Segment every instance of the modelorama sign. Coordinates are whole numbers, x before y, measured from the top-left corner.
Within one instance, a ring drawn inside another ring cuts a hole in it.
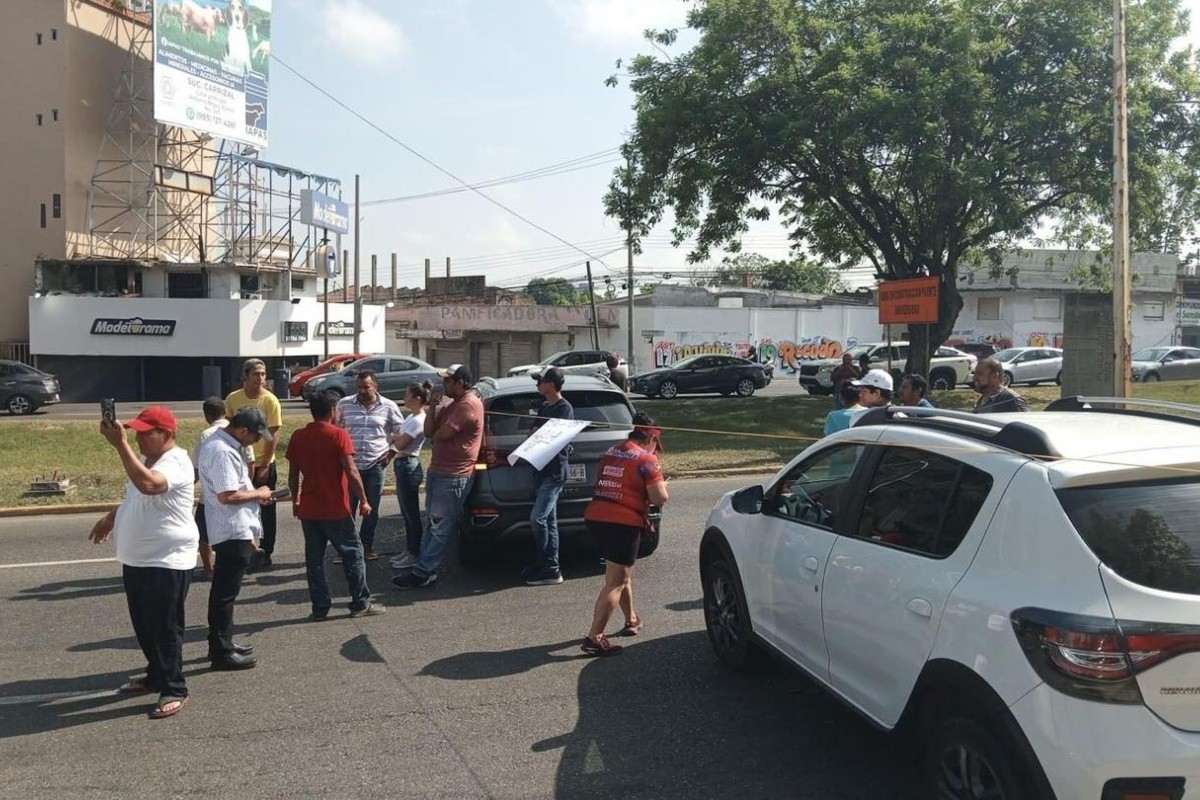
[[[113,318],[95,318],[91,328],[91,333],[96,335],[166,336],[172,336],[176,325],[176,320],[166,320],[144,319],[136,317],[127,319]]]
[[[877,294],[879,314],[878,320],[880,324],[926,324],[938,322],[939,287],[939,277],[924,277],[904,280],[887,281],[880,283]]]
[[[347,203],[327,195],[305,188],[301,193],[301,223],[343,234],[349,233],[349,217],[350,211]]]
[[[354,322],[334,321],[328,322],[328,335],[331,337],[352,337],[354,334]],[[316,328],[315,336],[320,337],[325,335],[326,323],[318,322]]]
[[[154,116],[157,121],[264,148],[267,144],[268,83],[271,45],[271,0],[154,0]]]

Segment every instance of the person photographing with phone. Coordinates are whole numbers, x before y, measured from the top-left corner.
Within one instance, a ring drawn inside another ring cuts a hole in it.
[[[199,532],[192,516],[194,470],[186,451],[176,445],[177,422],[166,407],[150,406],[123,426],[116,421],[115,406],[110,400],[102,403],[101,434],[117,452],[128,479],[121,505],[98,521],[89,534],[89,540],[98,545],[113,536],[132,625],[147,663],[145,675],[129,681],[118,690],[124,694],[158,693],[159,698],[149,717],[155,720],[175,715],[188,704],[188,691],[183,672],[182,646],[185,627],[185,605],[198,550]],[[135,454],[126,437],[125,428],[135,430],[139,456]]]
[[[282,424],[282,410],[278,398],[266,388],[266,365],[260,358],[250,358],[243,363],[243,387],[229,394],[225,400],[227,418],[231,420],[238,411],[246,407],[256,407],[266,419],[270,436],[258,439],[252,449],[252,462],[250,466],[250,477],[255,487],[266,486],[272,491],[278,487],[278,475],[275,462],[276,436]],[[252,554],[254,558],[253,570],[268,569],[272,564],[272,556],[276,542],[277,528],[276,508],[274,504],[265,504],[258,509],[261,519],[261,551]]]
[[[257,406],[245,406],[234,413],[227,426],[214,432],[204,443],[197,454],[198,471],[203,491],[208,538],[215,557],[208,607],[209,641],[209,659],[214,670],[241,670],[256,667],[256,659],[252,656],[253,646],[234,643],[232,638],[234,606],[254,549],[253,541],[263,533],[259,507],[274,507],[273,490],[267,485],[254,486],[242,450],[274,437],[267,419]]]

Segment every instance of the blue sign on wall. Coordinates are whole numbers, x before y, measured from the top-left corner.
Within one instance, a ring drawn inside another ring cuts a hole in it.
[[[301,191],[301,223],[319,228],[344,234],[349,233],[349,204],[324,194],[307,189]]]

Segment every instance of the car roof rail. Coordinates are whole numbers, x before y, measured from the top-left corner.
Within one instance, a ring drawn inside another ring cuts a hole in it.
[[[983,442],[1027,456],[1057,458],[1062,455],[1052,444],[1043,430],[1019,421],[1003,421],[990,416],[936,408],[922,407],[888,406],[870,409],[853,421],[853,427],[868,425],[900,424],[936,430]]]
[[[1200,417],[1168,412],[1174,411],[1194,415],[1200,415],[1200,406],[1182,403],[1145,398],[1131,398],[1071,396],[1054,400],[1045,407],[1044,411],[1086,411],[1102,413],[1118,414],[1170,421],[1193,425],[1200,425]]]

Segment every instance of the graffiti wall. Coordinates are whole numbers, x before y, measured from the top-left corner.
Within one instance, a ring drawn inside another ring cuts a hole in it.
[[[1047,347],[1062,348],[1064,344],[1063,332],[1041,331],[1031,332],[1021,338],[1015,337],[1011,335],[992,331],[990,332],[973,329],[957,329],[951,332],[950,338],[945,342],[948,346],[957,347],[963,344],[974,343],[985,343],[994,345],[998,349],[1027,346],[1032,347]]]
[[[857,337],[846,337],[841,340],[822,335],[801,338],[797,340],[760,337],[752,340],[744,335],[731,334],[724,336],[694,337],[684,334],[677,334],[672,338],[655,339],[653,343],[653,368],[669,366],[684,358],[704,354],[720,354],[746,358],[751,356],[751,347],[756,349],[757,361],[771,363],[784,372],[795,372],[801,362],[823,359],[837,359],[847,349],[857,344]]]

